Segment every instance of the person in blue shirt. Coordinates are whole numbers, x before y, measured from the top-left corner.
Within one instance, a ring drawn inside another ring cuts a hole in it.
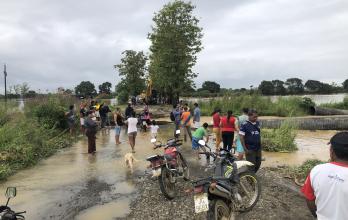
[[[248,111],[248,120],[244,122],[241,126],[239,133],[240,137],[240,140],[244,149],[246,157],[246,160],[254,164],[254,171],[257,172],[261,165],[262,150],[261,145],[261,139],[260,124],[258,120],[258,114],[256,110],[252,109]]]
[[[180,129],[181,117],[181,113],[179,105],[173,105],[172,116],[173,114],[174,120],[175,121],[173,121],[175,125],[174,136],[176,136],[176,130],[179,130]]]

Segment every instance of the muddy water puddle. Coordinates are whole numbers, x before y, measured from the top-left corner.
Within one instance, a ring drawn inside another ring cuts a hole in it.
[[[126,167],[123,156],[131,151],[128,142],[127,137],[123,130],[121,139],[123,144],[115,146],[114,135],[112,128],[109,132],[100,132],[97,136],[97,153],[93,155],[87,155],[87,141],[84,137],[72,147],[63,150],[51,157],[42,161],[34,167],[19,172],[0,185],[0,193],[5,191],[7,186],[16,186],[18,191],[17,197],[11,200],[10,206],[19,211],[27,210],[26,219],[106,219],[123,218],[129,211],[129,204],[136,194],[135,183],[140,180],[148,164],[145,158],[151,155],[162,153],[162,148],[154,151],[150,142],[150,133],[138,132],[135,157],[140,161],[135,164],[135,173],[131,175]],[[328,159],[328,148],[326,144],[335,131],[319,131],[315,132],[305,131],[300,131],[296,139],[300,151],[293,153],[264,153],[265,161],[262,166],[291,165],[299,164],[309,158]],[[204,159],[199,162],[193,156],[189,141],[181,148],[191,166],[204,166]],[[163,141],[173,135],[172,125],[160,126],[159,139]]]

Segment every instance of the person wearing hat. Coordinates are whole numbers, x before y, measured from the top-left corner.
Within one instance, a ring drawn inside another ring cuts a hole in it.
[[[330,162],[318,165],[312,169],[307,177],[304,185],[301,190],[307,201],[307,205],[314,217],[320,220],[323,219],[329,219],[342,220],[348,218],[348,132],[339,132],[330,139]]]

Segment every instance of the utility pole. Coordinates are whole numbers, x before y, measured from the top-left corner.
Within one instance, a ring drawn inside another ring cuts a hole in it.
[[[6,64],[4,64],[4,78],[5,92],[5,102],[7,102],[7,77]]]

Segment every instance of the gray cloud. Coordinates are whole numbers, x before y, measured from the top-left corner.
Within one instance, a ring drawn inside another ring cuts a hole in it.
[[[215,80],[223,86],[236,88],[259,84],[262,79],[284,79],[295,76],[305,79],[313,78],[329,82],[333,81],[341,82],[348,77],[348,43],[348,2],[343,0],[282,0],[228,1],[193,0],[197,7],[195,13],[201,20],[201,25],[204,30],[204,49],[201,53],[195,69],[200,74],[196,81],[198,86],[205,80]],[[153,13],[159,10],[166,1],[155,0],[151,1],[122,1],[106,0],[102,1],[70,0],[53,1],[35,0],[1,0],[0,5],[0,63],[8,63],[9,84],[27,82],[35,89],[47,89],[54,90],[60,86],[72,88],[82,80],[89,80],[97,84],[108,80],[114,84],[119,80],[113,65],[119,62],[122,51],[126,49],[143,50],[147,53],[150,42],[145,38],[151,29]],[[3,90],[1,78],[0,89]]]

